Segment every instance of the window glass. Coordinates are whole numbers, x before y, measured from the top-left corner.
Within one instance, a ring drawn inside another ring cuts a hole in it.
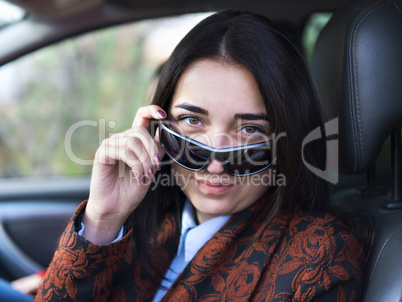
[[[146,103],[149,96],[149,87],[156,69],[166,58],[183,35],[200,20],[205,18],[206,14],[196,14],[177,17],[143,21],[132,24],[114,27],[86,34],[40,50],[22,58],[0,67],[0,133],[0,178],[15,177],[61,175],[89,175],[95,151],[103,139],[114,133],[120,132],[130,127],[137,109]]]
[[[5,26],[10,24],[14,22],[18,22],[18,21],[22,20],[25,14],[25,11],[18,7],[12,4],[2,0],[0,0],[0,29]]]
[[[323,28],[329,21],[332,16],[332,13],[324,12],[320,12],[312,14],[306,23],[303,33],[302,40],[307,60],[310,62],[312,57],[313,52],[318,36],[320,32]]]

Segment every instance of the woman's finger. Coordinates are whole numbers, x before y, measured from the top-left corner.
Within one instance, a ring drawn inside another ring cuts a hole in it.
[[[133,122],[132,127],[134,128],[140,126],[144,127],[144,128],[148,129],[151,124],[152,119],[158,120],[165,119],[167,116],[166,112],[159,106],[155,105],[150,105],[148,106],[140,107],[138,110]]]
[[[98,149],[95,163],[99,163],[105,165],[116,165],[118,161],[123,161],[139,178],[144,177],[148,179],[153,179],[154,173],[160,169],[160,161],[161,155],[157,144],[148,132],[147,130],[142,127],[136,127],[114,135],[103,141],[100,148]]]
[[[140,174],[141,180],[148,179],[153,179],[155,171],[154,166],[152,160],[152,156],[149,149],[145,148],[143,142],[138,138],[133,138],[127,142],[123,152],[125,153],[123,157],[124,161],[131,167],[133,171],[137,171],[142,174]]]
[[[145,149],[152,163],[154,172],[160,168],[160,159],[164,156],[163,149],[161,153],[161,148],[158,144],[152,137],[148,131],[142,127],[136,127],[125,131],[124,134],[127,140],[127,142],[131,140],[140,140]]]

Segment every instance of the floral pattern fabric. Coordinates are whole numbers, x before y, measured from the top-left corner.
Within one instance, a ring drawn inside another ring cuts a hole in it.
[[[361,246],[342,223],[329,214],[306,214],[300,211],[291,215],[279,212],[268,224],[261,212],[261,201],[234,216],[201,248],[165,295],[162,301],[347,301],[358,301],[362,287],[362,274],[364,263],[364,253]],[[77,235],[76,228],[77,219],[86,206],[84,202],[79,207],[61,239],[53,260],[46,274],[43,284],[34,301],[151,301],[157,289],[142,270],[136,258],[138,248],[134,242],[132,229],[119,241],[105,246],[97,246]],[[162,272],[166,272],[176,253],[180,232],[179,217],[168,214],[162,222],[156,240],[150,240],[148,248],[154,253],[155,264]]]

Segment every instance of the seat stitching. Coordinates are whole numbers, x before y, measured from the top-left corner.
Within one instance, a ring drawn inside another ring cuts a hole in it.
[[[357,86],[358,79],[356,76],[352,77],[352,76],[357,74],[357,68],[355,52],[356,50],[356,38],[358,30],[361,24],[370,14],[379,9],[389,4],[389,2],[378,5],[382,0],[376,2],[371,5],[364,11],[358,16],[352,25],[351,34],[349,37],[350,45],[352,45],[353,51],[349,50],[348,53],[348,58],[351,63],[351,66],[348,70],[349,76],[351,79],[351,85],[348,85],[349,93],[354,92],[351,96],[356,98],[356,102],[350,102],[350,110],[352,117],[355,115],[352,113],[356,113],[357,122],[354,118],[352,118],[352,131],[354,146],[354,151],[355,155],[354,159],[354,172],[358,171],[357,170],[357,148],[358,146],[362,155],[362,165],[364,169],[366,166],[366,162],[364,148],[364,144],[362,134],[362,124],[360,112],[359,95]],[[358,140],[355,140],[357,136]],[[355,106],[352,105],[355,103]]]

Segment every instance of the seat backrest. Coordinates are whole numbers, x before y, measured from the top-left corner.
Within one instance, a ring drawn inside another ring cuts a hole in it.
[[[334,13],[330,21],[320,34],[314,51],[311,72],[328,119],[339,118],[339,168],[342,173],[352,174],[367,173],[373,168],[381,148],[386,138],[393,132],[393,148],[397,158],[392,162],[395,185],[398,190],[400,179],[395,179],[400,169],[400,147],[402,119],[402,0],[381,1],[369,0],[371,1],[355,2]],[[341,207],[349,209],[366,210],[372,213],[375,220],[375,238],[365,276],[365,292],[363,301],[402,301],[402,209],[397,208],[402,205],[397,194],[391,202],[387,203],[388,196],[373,196],[357,195],[351,190],[336,193],[334,202]]]

